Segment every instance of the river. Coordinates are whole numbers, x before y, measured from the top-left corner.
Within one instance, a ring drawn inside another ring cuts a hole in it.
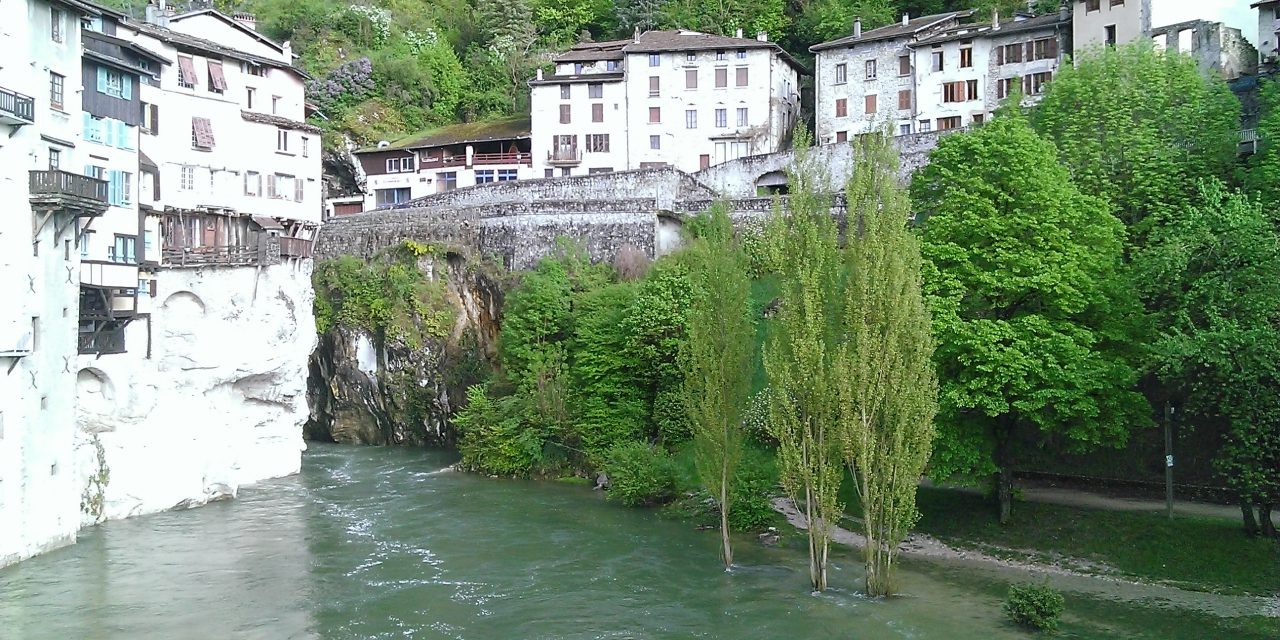
[[[619,639],[676,638],[908,638],[989,639],[1029,637],[1005,621],[999,607],[1006,581],[960,568],[907,562],[902,573],[906,596],[885,602],[859,597],[860,568],[853,554],[837,552],[827,594],[810,595],[802,550],[761,546],[750,536],[738,540],[735,571],[724,573],[717,558],[717,536],[651,510],[622,509],[581,485],[501,479],[442,471],[453,460],[448,454],[411,449],[311,445],[300,475],[247,487],[237,499],[190,510],[111,522],[82,531],[78,544],[0,570],[0,640],[299,638]],[[1216,619],[1074,597],[1063,637],[1221,637],[1225,630]]]

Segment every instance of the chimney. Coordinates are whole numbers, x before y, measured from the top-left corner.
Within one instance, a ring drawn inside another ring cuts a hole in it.
[[[991,24],[992,30],[998,30],[1000,27],[998,8],[993,7],[992,12]]]
[[[904,26],[907,26],[909,22],[909,15],[908,13],[904,13],[902,17],[902,23],[900,23]]]
[[[151,0],[146,4],[144,15],[144,22],[162,27],[167,27],[169,14],[164,0]]]
[[[633,43],[639,43],[641,33],[639,25],[634,27],[633,38]]]
[[[538,81],[542,81],[543,79],[543,70],[540,68],[536,70],[536,80]]]
[[[862,31],[862,23],[860,17],[856,17],[854,22],[853,29],[853,38],[860,38]]]
[[[238,12],[233,15],[233,19],[238,23],[252,30],[256,31],[256,18],[255,14],[242,12]]]
[[[281,44],[282,51],[282,55],[285,62],[292,64],[293,62],[294,56],[292,52],[291,41],[286,41]]]
[[[759,31],[756,36],[756,40],[762,42],[768,42],[768,33],[764,31]]]
[[[742,28],[738,28],[735,33],[735,37],[739,39],[743,39],[743,30]]]

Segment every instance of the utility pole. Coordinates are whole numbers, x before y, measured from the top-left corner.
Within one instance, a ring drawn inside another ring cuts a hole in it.
[[[1172,443],[1172,424],[1174,413],[1174,407],[1166,401],[1165,405],[1164,426],[1166,482],[1166,508],[1167,516],[1171,521],[1173,517],[1173,469],[1174,461]]]

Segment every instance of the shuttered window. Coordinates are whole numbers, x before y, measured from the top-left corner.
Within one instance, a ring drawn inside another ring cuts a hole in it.
[[[877,110],[877,94],[866,95],[864,101],[864,110],[865,114],[874,114]]]
[[[196,117],[192,117],[192,146],[198,149],[207,150],[212,149],[214,145],[214,138],[212,133],[210,120],[208,118]]]
[[[223,71],[222,62],[210,60],[208,61],[209,81],[209,90],[218,93],[222,93],[227,89],[227,85]]]
[[[715,88],[727,88],[727,68],[717,68],[715,71]]]
[[[911,107],[911,98],[912,94],[911,90],[908,89],[904,90],[900,90],[898,94],[898,110],[909,110]]]
[[[187,56],[178,56],[179,68],[179,86],[187,88],[191,88],[197,85],[197,79],[192,58]]]
[[[748,85],[748,67],[738,67],[736,70],[735,86],[744,87]]]
[[[591,105],[592,107],[592,122],[603,122],[604,105],[601,103],[595,103]]]

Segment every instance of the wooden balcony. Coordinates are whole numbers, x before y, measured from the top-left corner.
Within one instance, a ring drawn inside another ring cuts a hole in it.
[[[300,238],[279,237],[280,251],[281,258],[292,258],[299,259],[312,257],[313,243],[310,239]]]
[[[517,152],[519,153],[477,153],[473,154],[472,159],[473,165],[519,165],[532,166],[532,153]]]
[[[0,87],[0,123],[18,126],[34,123],[34,101],[32,97],[17,93],[4,88]]]
[[[82,175],[59,170],[33,170],[29,172],[29,198],[34,208],[49,211],[66,211],[72,213],[77,217],[92,217],[101,215],[108,209],[108,185],[106,181]]]
[[[1238,153],[1242,155],[1250,155],[1257,152],[1260,138],[1257,129],[1244,129],[1239,132],[1239,140]]]
[[[582,151],[575,148],[560,148],[548,152],[547,163],[553,166],[578,166],[582,161]]]
[[[198,247],[165,247],[162,251],[162,265],[166,267],[241,266],[254,266],[265,263],[263,247],[241,246],[200,246]]]

